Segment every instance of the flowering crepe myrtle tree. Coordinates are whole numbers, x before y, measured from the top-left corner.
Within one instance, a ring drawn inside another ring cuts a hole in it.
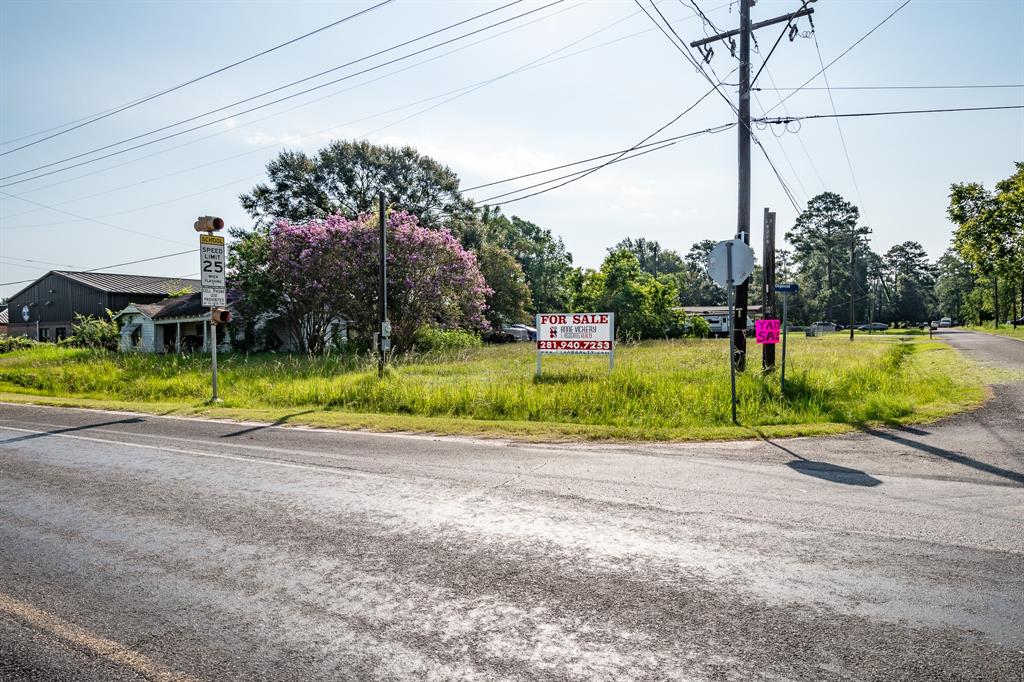
[[[377,296],[378,220],[373,214],[362,214],[354,221],[338,215],[299,224],[281,220],[271,229],[268,274],[280,284],[280,308],[299,347],[308,353],[323,352],[329,325],[334,318],[348,319],[350,335],[368,347],[377,328]],[[410,347],[416,329],[425,324],[480,331],[487,328],[485,299],[491,292],[480,271],[475,255],[464,249],[449,231],[423,228],[415,216],[401,210],[388,215],[388,305],[395,347]]]

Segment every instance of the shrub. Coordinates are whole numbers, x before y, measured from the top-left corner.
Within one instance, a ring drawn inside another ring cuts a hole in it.
[[[420,326],[414,334],[414,345],[417,350],[424,351],[445,351],[479,347],[483,344],[481,338],[476,334],[462,330],[443,330],[428,326]]]
[[[686,329],[686,335],[697,338],[707,338],[710,334],[710,326],[706,319],[695,315],[687,318]]]
[[[28,337],[18,336],[8,336],[5,334],[0,334],[0,354],[7,353],[17,350],[30,348],[38,344]]]
[[[94,349],[117,350],[119,346],[120,331],[117,324],[111,319],[103,320],[90,315],[76,314],[75,320],[72,325],[72,334],[60,343],[64,345]],[[109,319],[112,315],[108,309],[107,314]]]

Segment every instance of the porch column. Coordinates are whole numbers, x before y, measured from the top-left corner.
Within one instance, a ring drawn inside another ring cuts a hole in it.
[[[181,325],[180,321],[176,323],[176,341],[175,345],[176,353],[180,355],[181,351]]]

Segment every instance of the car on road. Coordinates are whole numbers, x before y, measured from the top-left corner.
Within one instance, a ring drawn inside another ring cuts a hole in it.
[[[535,328],[522,324],[513,324],[502,327],[502,332],[512,335],[516,341],[535,341],[537,337],[537,331]]]
[[[942,328],[947,328],[953,326],[951,318],[947,317],[942,317],[939,321],[938,326]]]
[[[884,331],[890,328],[888,324],[877,322],[863,324],[858,326],[857,329],[861,331]]]

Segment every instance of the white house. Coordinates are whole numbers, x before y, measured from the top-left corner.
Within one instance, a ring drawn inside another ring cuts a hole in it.
[[[200,292],[165,299],[155,303],[141,304],[130,304],[113,317],[121,324],[121,335],[120,350],[125,351],[158,352],[209,351],[211,337],[209,308],[202,306]],[[230,340],[223,325],[218,327],[218,349],[230,349]]]

